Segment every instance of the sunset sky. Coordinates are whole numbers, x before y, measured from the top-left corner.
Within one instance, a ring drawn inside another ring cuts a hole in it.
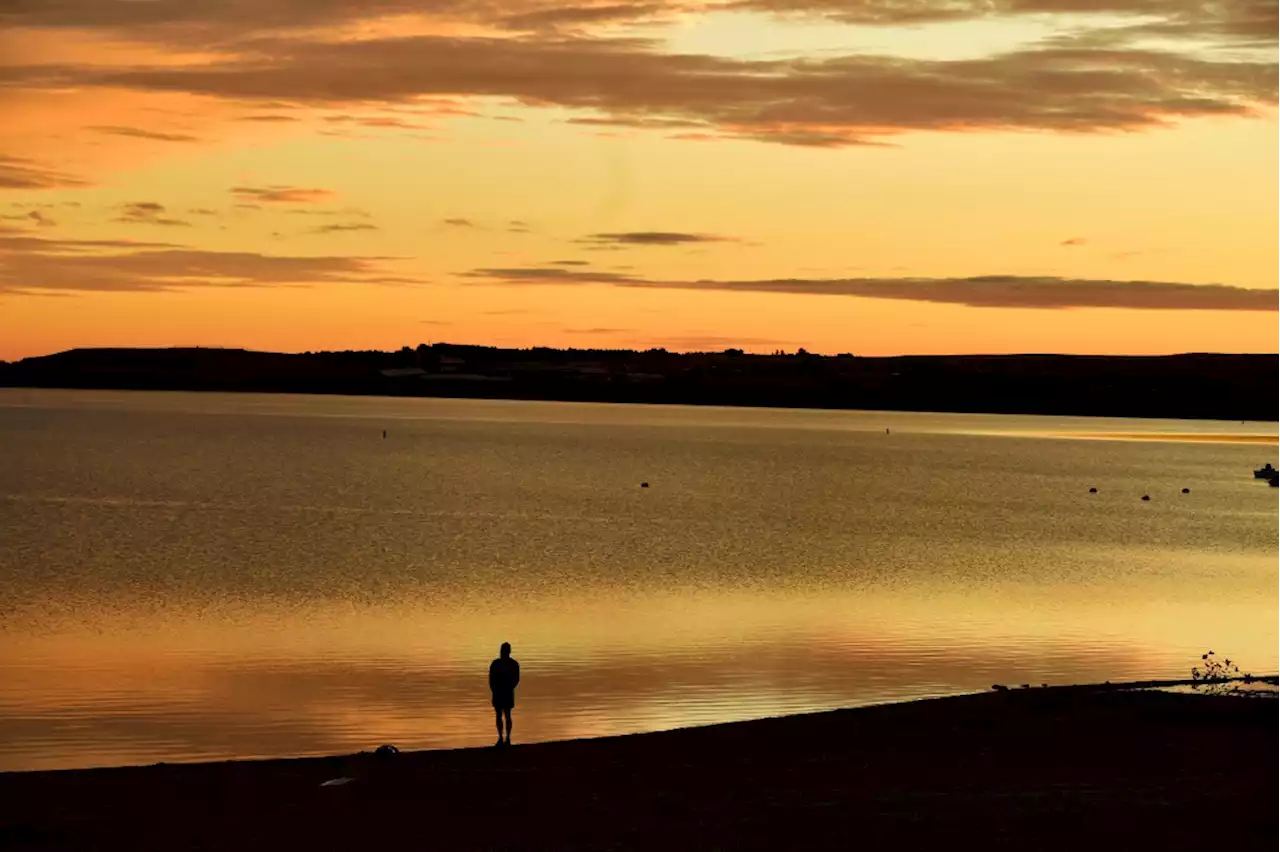
[[[0,360],[87,346],[229,346],[282,351],[388,348],[442,341],[517,346],[846,351],[862,354],[1009,352],[1277,352],[1277,9],[1271,0],[766,0],[553,3],[548,0],[12,0],[0,3]]]

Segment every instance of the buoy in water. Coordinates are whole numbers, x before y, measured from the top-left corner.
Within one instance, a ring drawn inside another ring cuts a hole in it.
[[[1098,493],[1098,491],[1096,487],[1092,487],[1089,489],[1089,493],[1094,494]]]
[[[1143,495],[1141,498],[1142,501],[1148,501],[1150,500],[1150,496],[1148,495]]]
[[[1189,494],[1191,489],[1184,487],[1181,493],[1185,494]]]
[[[647,481],[645,482],[641,482],[640,485],[641,488],[648,488],[650,487],[648,482]]]
[[[385,439],[387,438],[387,431],[383,429],[382,434],[382,438]]]

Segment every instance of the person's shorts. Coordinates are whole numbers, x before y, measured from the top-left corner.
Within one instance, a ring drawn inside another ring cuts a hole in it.
[[[492,698],[492,706],[498,710],[509,710],[514,708],[514,691],[505,691],[501,692],[494,692]]]

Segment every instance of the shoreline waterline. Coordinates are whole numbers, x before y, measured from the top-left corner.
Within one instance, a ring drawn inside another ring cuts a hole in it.
[[[930,848],[961,837],[1010,849],[1135,848],[1139,840],[1163,849],[1197,849],[1219,844],[1273,849],[1276,836],[1275,705],[1272,700],[1082,687],[1048,688],[983,693],[636,735],[484,748],[242,762],[0,774],[0,838],[25,851],[95,848],[237,850],[392,848],[509,849],[582,848],[838,848],[854,835],[865,848]],[[1184,819],[1205,808],[1234,814],[1227,822]]]

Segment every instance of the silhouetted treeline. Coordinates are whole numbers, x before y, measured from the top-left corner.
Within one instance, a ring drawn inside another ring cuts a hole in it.
[[[362,351],[285,354],[226,349],[81,349],[0,365],[0,386],[360,394],[795,407],[1259,420],[1277,419],[1277,355],[1200,354],[1155,357],[1050,355],[857,357],[796,354],[750,355],[734,349],[716,353],[677,354],[665,351],[513,349],[435,343],[392,352]]]

